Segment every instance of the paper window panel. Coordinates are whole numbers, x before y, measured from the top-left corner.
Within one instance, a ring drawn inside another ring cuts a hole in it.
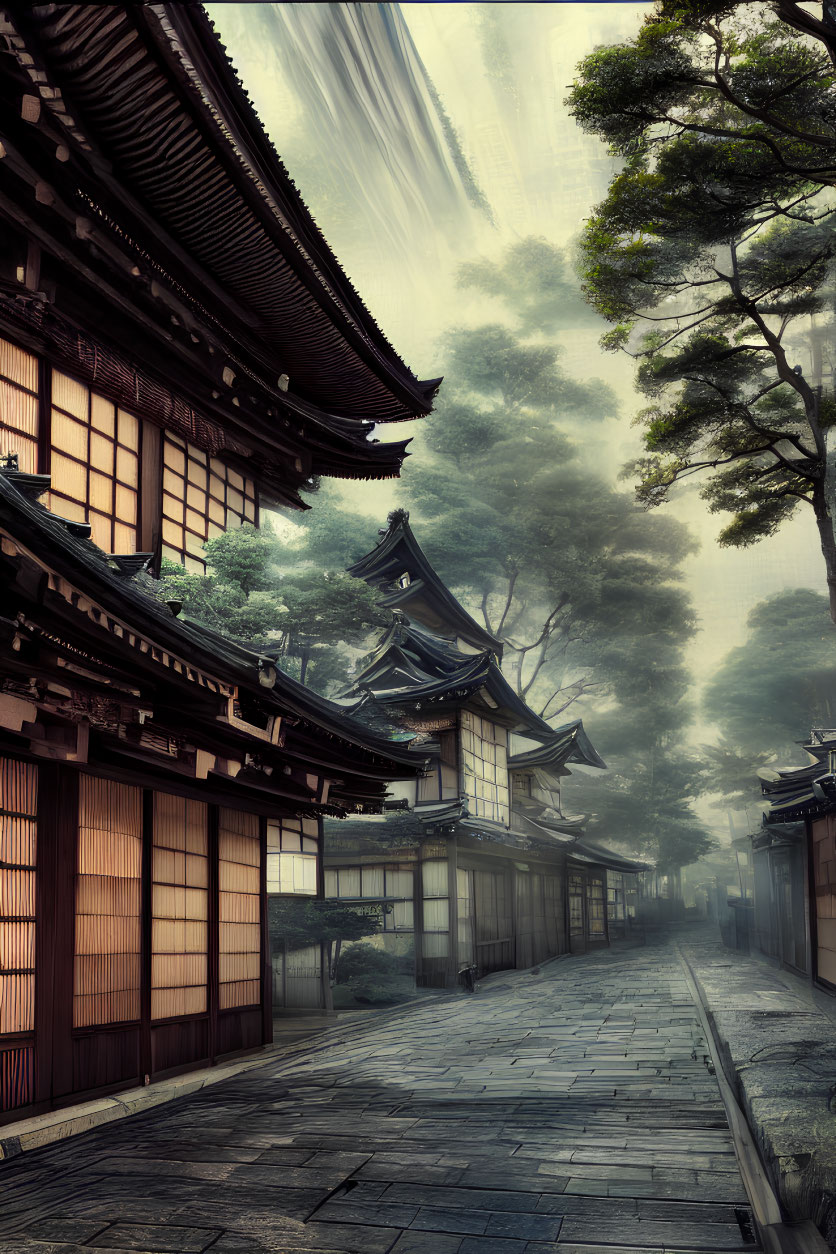
[[[257,506],[255,482],[227,466],[217,458],[210,458],[195,446],[166,431],[163,444],[163,526],[164,554],[191,570],[204,571],[206,566],[203,548],[208,539],[249,522],[257,522]]]
[[[20,471],[35,473],[38,469],[39,402],[38,397],[38,362],[37,357],[0,338],[0,455],[17,454]]]
[[[324,894],[326,898],[335,898],[339,895],[337,871],[326,869],[324,873]]]
[[[0,1035],[34,1030],[36,876],[37,832],[37,767],[0,757]]]
[[[260,872],[261,852],[258,816],[221,808],[219,818],[219,1005],[221,1010],[261,1003],[260,965],[261,961],[261,907]]]
[[[51,462],[52,487],[49,496],[49,507],[65,516],[90,522],[92,540],[107,552],[131,552],[137,548],[140,424],[135,416],[123,410],[59,371],[52,371]]]
[[[447,896],[448,890],[448,865],[446,860],[429,860],[422,863],[423,897]]]
[[[343,898],[348,897],[361,897],[361,872],[359,867],[357,868],[339,868],[339,896]]]
[[[361,891],[363,897],[378,898],[384,895],[384,868],[372,866],[361,868]]]
[[[79,827],[75,902],[74,1027],[85,1027],[139,1019],[140,1011],[142,819],[142,796],[141,789],[83,775],[80,782]]]
[[[206,804],[155,791],[152,854],[152,915],[151,1016],[153,1021],[206,1012],[208,1005],[208,813]]]

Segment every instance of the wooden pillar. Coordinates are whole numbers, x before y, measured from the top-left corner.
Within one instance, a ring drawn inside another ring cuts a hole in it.
[[[142,796],[142,850],[141,873],[141,959],[140,982],[140,1074],[147,1082],[153,1074],[153,1054],[151,1029],[152,974],[153,924],[153,874],[154,790],[145,789]]]
[[[43,762],[38,767],[37,869],[35,1014],[36,1066],[34,1081],[35,1102],[49,1102],[55,1093],[69,1093],[72,1089],[72,1042],[75,882],[79,787],[77,772],[57,762]]]
[[[447,837],[447,877],[448,899],[448,938],[447,987],[453,988],[457,987],[459,965],[458,952],[458,901],[457,878],[457,839],[455,833]]]
[[[413,869],[413,940],[416,983],[419,987],[423,986],[424,973],[423,962],[423,876],[420,845]]]
[[[208,805],[208,919],[207,960],[209,1028],[208,1033],[209,1056],[212,1063],[216,1060],[218,1049],[219,971],[219,808],[215,805]]]
[[[273,1039],[272,971],[267,889],[267,819],[263,816],[259,821],[261,858],[260,865],[261,952],[262,1039],[263,1044],[270,1044]]]

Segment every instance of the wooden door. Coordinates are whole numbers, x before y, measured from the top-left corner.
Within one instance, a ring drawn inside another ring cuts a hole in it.
[[[515,955],[510,877],[507,871],[473,870],[473,914],[475,945],[475,959],[480,975],[513,967]]]

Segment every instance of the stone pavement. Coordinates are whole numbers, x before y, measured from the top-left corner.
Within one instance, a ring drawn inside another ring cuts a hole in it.
[[[813,1219],[833,1249],[836,1243],[836,999],[815,991],[807,980],[784,971],[765,960],[718,946],[716,930],[709,927],[679,934],[682,951],[692,967],[720,1041],[725,1070],[735,1088],[783,1206],[791,1217]]]
[[[230,1254],[276,1251],[350,1254],[618,1254],[627,1251],[736,1251],[758,1249],[719,1094],[676,950],[662,937],[647,947],[622,947],[548,964],[537,974],[513,973],[492,978],[475,994],[424,1005],[390,1021],[342,1032],[339,1045],[319,1035],[306,1053],[278,1060],[136,1117],[0,1164],[0,1253],[79,1254],[105,1250]]]

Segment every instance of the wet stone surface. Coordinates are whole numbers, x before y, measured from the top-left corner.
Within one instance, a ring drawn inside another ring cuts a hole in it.
[[[420,1005],[403,1017],[344,1035],[340,1042],[264,1066],[126,1121],[0,1164],[0,1254],[74,1254],[78,1251],[125,1250],[173,1254],[257,1254],[261,1251],[328,1254],[596,1254],[600,1251],[755,1251],[749,1213],[715,1079],[706,1064],[707,1049],[675,949],[661,937],[646,946],[623,946],[546,965],[537,975],[509,974],[469,996]]]

